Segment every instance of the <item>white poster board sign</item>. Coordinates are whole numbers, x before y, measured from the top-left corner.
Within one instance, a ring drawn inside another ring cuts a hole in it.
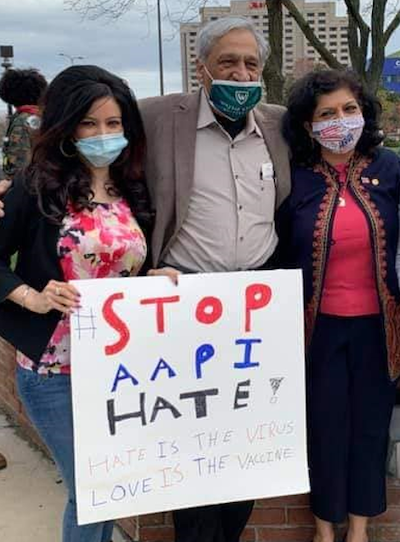
[[[210,274],[182,275],[177,287],[167,277],[150,277],[75,281],[82,296],[81,309],[71,317],[72,347],[72,379],[78,521],[82,524],[122,517],[208,504],[303,493],[309,490],[306,449],[305,392],[302,297],[302,280],[300,271],[265,271]]]

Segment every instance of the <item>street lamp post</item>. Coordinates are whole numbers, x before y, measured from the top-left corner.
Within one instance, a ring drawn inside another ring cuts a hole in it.
[[[70,61],[71,65],[73,65],[75,60],[82,60],[86,57],[80,56],[74,56],[64,53],[60,52],[62,53],[58,53],[58,55],[66,58]]]
[[[13,46],[8,45],[6,46],[0,46],[0,56],[2,59],[1,66],[6,70],[10,69],[12,65],[13,53]],[[13,110],[11,104],[7,104],[7,113],[9,120],[13,114]]]
[[[161,15],[161,5],[160,7],[161,0],[157,0],[157,10],[158,32],[158,42],[159,62],[159,66],[160,88],[160,95],[163,96],[164,94],[164,88],[163,65],[163,59],[162,42],[162,38]]]

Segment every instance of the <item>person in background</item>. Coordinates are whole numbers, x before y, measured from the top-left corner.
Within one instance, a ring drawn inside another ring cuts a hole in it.
[[[304,280],[307,374],[309,462],[311,489],[311,506],[316,522],[315,542],[334,542],[334,524],[348,519],[346,542],[368,542],[367,519],[386,510],[385,470],[389,424],[395,397],[395,383],[400,374],[400,295],[395,266],[395,261],[399,227],[397,211],[400,191],[400,168],[398,156],[380,146],[379,116],[382,108],[376,98],[369,95],[351,72],[324,70],[310,73],[296,83],[290,93],[283,126],[284,134],[292,152],[292,191],[278,213],[277,229],[280,240],[278,254],[284,266],[302,268]]]
[[[25,166],[30,160],[32,141],[32,135],[39,123],[39,116],[38,103],[47,85],[45,78],[36,70],[32,69],[22,70],[8,69],[0,79],[0,98],[5,102],[15,107],[17,111],[10,117],[2,148],[2,170],[7,180],[12,180],[17,170]],[[6,468],[7,464],[5,456],[0,453],[0,469]]]
[[[75,279],[133,276],[137,274],[146,258],[146,241],[144,233],[151,225],[151,214],[144,173],[145,136],[136,101],[128,86],[119,78],[97,66],[72,66],[62,72],[53,80],[45,94],[43,115],[30,166],[14,178],[13,186],[5,196],[7,212],[0,224],[0,335],[17,348],[17,389],[28,415],[53,456],[62,474],[68,493],[63,524],[63,542],[111,542],[113,521],[78,526],[75,500],[73,434],[70,373],[70,315],[79,304],[79,292],[68,281]],[[10,258],[18,250],[18,258],[15,270],[10,269]]]
[[[40,118],[39,103],[42,96],[47,87],[46,79],[37,69],[7,69],[0,80],[0,98],[8,104],[13,106],[15,110],[9,121],[2,148],[2,168],[6,178],[12,180],[19,169],[27,165],[31,159],[32,142],[33,136],[40,124]]]

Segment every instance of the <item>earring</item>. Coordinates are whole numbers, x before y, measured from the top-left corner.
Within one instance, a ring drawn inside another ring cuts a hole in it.
[[[63,156],[67,158],[71,158],[76,156],[77,154],[77,152],[71,153],[73,154],[69,154],[64,150],[64,146],[65,140],[61,140],[59,146],[60,151]]]

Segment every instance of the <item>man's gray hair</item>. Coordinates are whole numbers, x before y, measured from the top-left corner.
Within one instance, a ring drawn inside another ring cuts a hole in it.
[[[197,37],[196,48],[196,53],[199,60],[205,62],[216,42],[232,30],[247,30],[253,34],[257,42],[261,64],[263,66],[270,51],[269,46],[263,35],[258,30],[250,20],[244,17],[234,17],[228,16],[211,21],[205,24],[200,30]]]

